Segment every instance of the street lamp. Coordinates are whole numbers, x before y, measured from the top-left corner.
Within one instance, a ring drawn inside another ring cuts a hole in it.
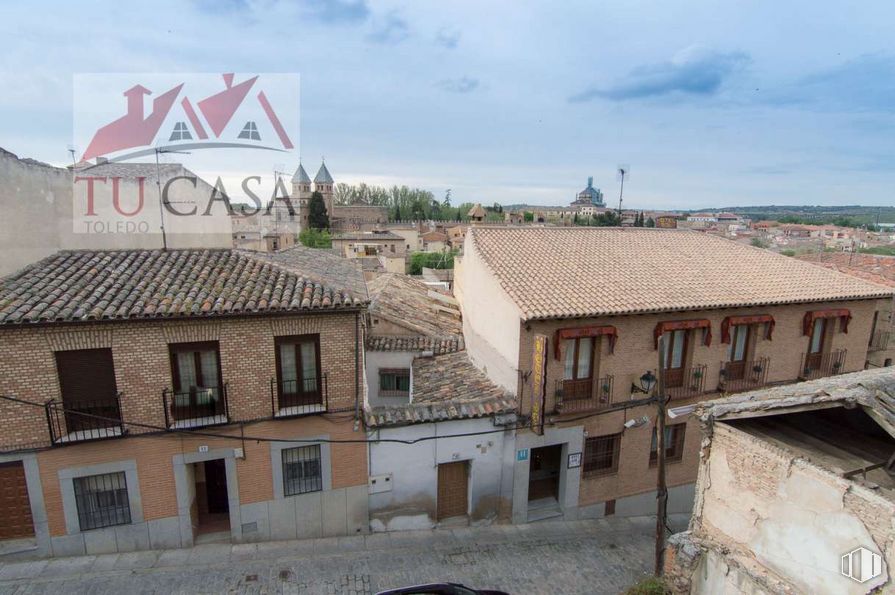
[[[650,394],[657,381],[656,376],[649,370],[639,377],[640,386],[632,382],[631,387],[631,393],[637,393]]]

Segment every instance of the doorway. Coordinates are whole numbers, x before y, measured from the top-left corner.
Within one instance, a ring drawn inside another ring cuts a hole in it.
[[[23,463],[19,461],[0,464],[0,520],[0,540],[8,540],[30,538],[34,537],[34,526]]]
[[[531,449],[531,458],[529,472],[528,502],[543,501],[553,503],[558,502],[562,451],[563,444],[559,444]]]
[[[229,539],[230,529],[229,500],[225,459],[215,459],[194,464],[195,470],[196,492],[196,512],[195,516],[196,524],[196,535],[202,535],[220,533],[225,533]]]
[[[468,512],[468,462],[463,460],[458,462],[438,464],[437,511],[437,520],[441,521],[448,518],[465,516]]]

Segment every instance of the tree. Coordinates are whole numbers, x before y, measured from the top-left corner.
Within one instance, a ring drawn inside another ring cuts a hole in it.
[[[579,219],[577,211],[574,215],[573,221],[576,226],[579,222]]]
[[[761,238],[755,237],[750,240],[751,246],[759,248],[765,248],[765,249],[769,247],[769,243]]]
[[[394,220],[397,221],[401,221],[401,215],[400,206],[396,204],[394,215]]]
[[[309,206],[309,218],[308,222],[310,228],[320,230],[325,229],[329,229],[330,225],[329,218],[323,196],[320,192],[316,191],[312,193]]]
[[[655,220],[651,217],[647,219],[645,223],[645,227],[650,228],[655,228],[656,224],[655,225]]]
[[[524,222],[533,222],[534,220],[534,214],[533,212],[525,211],[523,214],[523,218]]]
[[[611,227],[615,227],[620,225],[620,218],[616,211],[610,211],[612,210],[594,216],[594,226]]]
[[[451,206],[451,198],[452,188],[451,190],[450,188],[446,190],[444,199],[442,203],[442,207],[446,208],[450,208]]]
[[[322,249],[329,249],[332,247],[331,236],[328,231],[324,230],[310,229],[306,229],[299,233],[299,242],[306,247]]]

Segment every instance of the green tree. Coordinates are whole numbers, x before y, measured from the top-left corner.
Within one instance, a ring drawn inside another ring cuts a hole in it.
[[[445,193],[445,196],[442,203],[442,207],[446,208],[446,209],[451,207],[451,197],[452,189],[448,188]]]
[[[418,275],[422,274],[422,268],[443,269],[452,269],[454,266],[454,258],[456,251],[442,253],[424,252],[415,252],[411,254],[409,275]]]
[[[780,254],[791,257],[795,256],[796,254],[795,250],[790,249],[780,250]]]
[[[325,230],[315,229],[306,229],[299,233],[299,242],[306,247],[322,249],[329,249],[332,247],[331,236],[329,232]]]
[[[524,222],[533,222],[534,220],[534,214],[533,212],[525,211],[523,214],[523,218]]]
[[[620,225],[621,221],[619,216],[616,211],[611,211],[611,210],[594,216],[594,225],[602,227],[615,227]]]
[[[655,220],[651,217],[647,219],[645,223],[645,227],[650,228],[655,228],[656,224],[655,225]]]
[[[750,240],[750,244],[754,247],[761,248],[765,248],[765,249],[769,247],[769,243],[761,238],[755,237]]]
[[[329,229],[330,225],[329,218],[323,196],[320,192],[316,191],[312,193],[309,206],[309,218],[308,222],[310,228],[320,230],[325,229]]]

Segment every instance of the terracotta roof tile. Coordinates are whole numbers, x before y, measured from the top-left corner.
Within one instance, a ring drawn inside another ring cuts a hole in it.
[[[637,228],[549,228],[483,226],[470,228],[471,248],[477,251],[510,297],[520,308],[523,319],[576,317],[792,303],[884,297],[893,296],[893,289],[867,282],[762,249],[744,245],[726,239],[691,231]]]
[[[0,324],[165,318],[201,317],[348,307],[364,304],[345,290],[333,288],[310,280],[289,270],[244,253],[231,250],[126,250],[122,251],[62,251],[40,261],[0,281]]]
[[[869,281],[895,288],[895,257],[869,254],[846,252],[820,253],[804,254],[794,257],[803,261],[812,263]]]

